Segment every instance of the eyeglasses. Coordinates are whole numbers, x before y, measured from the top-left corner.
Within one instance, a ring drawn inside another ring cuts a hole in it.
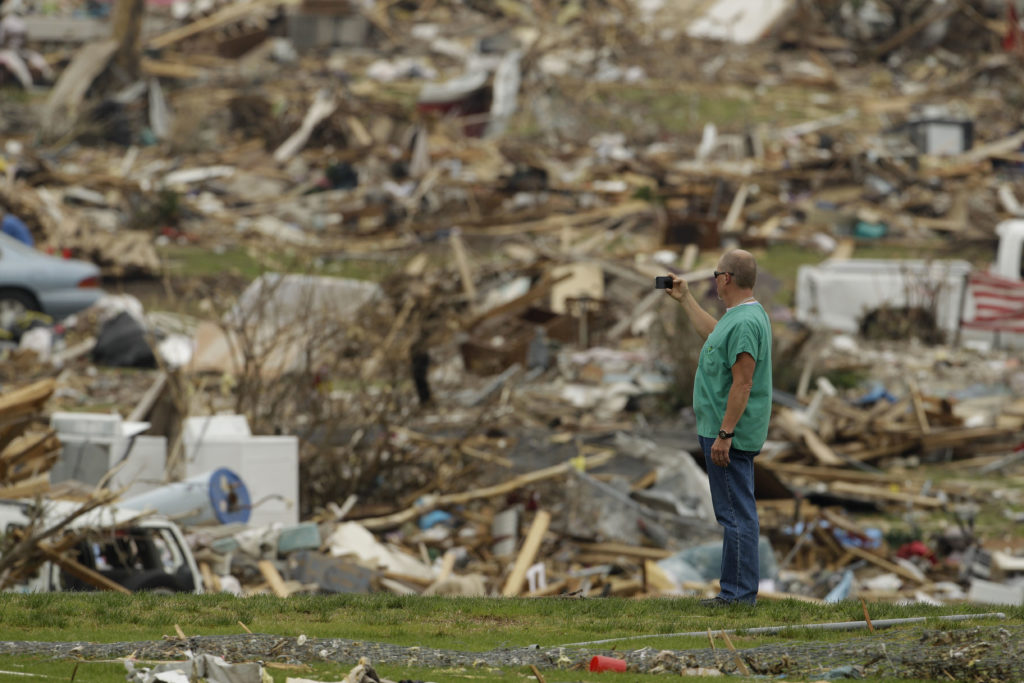
[[[735,274],[733,272],[725,271],[719,271],[715,270],[717,271],[713,271],[714,279],[717,279],[718,276],[725,274],[731,275]]]

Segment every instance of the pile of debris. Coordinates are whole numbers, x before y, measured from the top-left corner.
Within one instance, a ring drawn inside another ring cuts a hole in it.
[[[180,5],[177,14],[130,15],[134,2],[118,2],[112,39],[88,32],[100,18],[27,15],[27,39],[59,72],[44,104],[0,102],[0,118],[13,132],[1,153],[0,209],[19,217],[43,247],[93,260],[112,278],[167,276],[158,248],[175,242],[216,252],[240,248],[278,265],[286,257],[319,265],[304,275],[270,272],[230,293],[190,282],[188,314],[146,310],[126,296],[66,323],[67,349],[20,356],[6,383],[60,373],[57,379],[4,394],[3,481],[10,497],[86,498],[97,487],[159,512],[174,485],[227,482],[200,522],[194,509],[163,509],[186,528],[205,588],[239,593],[382,590],[473,595],[714,593],[717,543],[701,462],[689,455],[693,421],[663,414],[674,393],[684,396],[698,345],[650,277],[681,272],[713,309],[706,274],[723,245],[798,244],[839,257],[856,241],[948,250],[993,243],[996,223],[1021,211],[1020,42],[992,48],[993,35],[1015,36],[1014,24],[964,3],[781,2],[756,10],[729,3],[455,3],[320,3],[308,1]],[[926,479],[914,470],[922,463],[952,472],[1009,473],[1019,465],[1019,369],[1010,355],[944,348],[930,362],[921,348],[811,339],[809,331],[787,326],[778,336],[777,363],[804,360],[796,387],[779,386],[770,447],[759,457],[758,484],[765,540],[763,593],[831,600],[854,594],[896,599],[1021,601],[1018,560],[973,533],[972,511],[998,494],[1019,505],[1003,480]],[[903,513],[923,536],[894,546],[895,533],[844,512]],[[352,259],[377,259],[390,275],[376,283],[326,276]],[[70,536],[50,556],[19,554],[19,579],[44,560],[83,563]],[[784,294],[765,272],[758,293],[781,326],[792,318]],[[830,379],[845,371],[878,380],[879,390],[847,396]],[[930,513],[957,521],[929,546],[922,533]],[[12,420],[48,413],[48,430],[16,432]],[[635,86],[643,101],[626,105],[611,95]],[[117,415],[80,412],[101,404],[118,406]],[[978,375],[988,369],[1001,376],[980,387]],[[103,583],[75,568],[87,585]],[[666,105],[686,121],[659,114]]]
[[[199,19],[186,11],[161,33],[141,31],[148,56],[126,70],[117,38],[89,44],[67,62],[38,118],[44,139],[117,142],[56,155],[27,129],[9,140],[3,162],[12,185],[0,193],[0,204],[29,224],[40,243],[89,257],[117,276],[160,272],[152,242],[158,235],[218,246],[253,243],[347,255],[417,246],[460,226],[468,237],[557,234],[569,253],[586,253],[633,230],[653,229],[663,244],[716,248],[724,237],[751,244],[783,240],[814,243],[829,251],[835,237],[987,241],[998,216],[1020,211],[1020,177],[992,172],[1016,167],[1023,140],[1010,94],[1019,88],[1019,63],[1011,52],[988,53],[996,19],[959,4],[926,3],[879,13],[848,1],[817,8],[795,0],[777,3],[778,11],[741,9],[729,24],[745,37],[718,35],[726,7],[648,8],[617,2],[563,13],[545,3],[485,10],[446,1],[407,13],[393,6],[269,2],[228,4]],[[594,107],[580,106],[592,95],[614,113],[609,88],[689,83],[672,107],[691,106],[688,122],[673,130],[658,118],[657,106],[637,106],[634,128],[610,134]],[[740,121],[708,123],[708,86],[735,83]],[[793,124],[751,125],[752,114],[766,107],[795,112]],[[39,16],[39,45],[54,45],[89,33],[47,33]],[[700,42],[703,36],[748,42],[774,30],[771,40],[739,45]],[[540,126],[545,143],[517,133],[518,127]],[[140,79],[110,84],[124,70]],[[544,19],[556,20],[557,31],[541,32]],[[795,86],[813,91],[808,97],[787,94]]]

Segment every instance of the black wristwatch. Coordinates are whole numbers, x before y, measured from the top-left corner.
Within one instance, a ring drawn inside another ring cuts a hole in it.
[[[720,429],[717,436],[721,439],[730,439],[734,437],[735,432],[728,433],[724,429]]]

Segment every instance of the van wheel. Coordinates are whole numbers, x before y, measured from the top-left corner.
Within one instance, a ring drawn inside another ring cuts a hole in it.
[[[38,311],[40,307],[33,296],[22,290],[5,288],[0,290],[0,329],[12,330],[27,311]]]
[[[144,575],[124,582],[125,587],[135,592],[145,592],[157,594],[172,594],[178,591],[177,583],[173,576],[161,573],[156,575]]]

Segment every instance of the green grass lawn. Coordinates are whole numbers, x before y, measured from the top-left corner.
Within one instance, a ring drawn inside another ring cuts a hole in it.
[[[613,649],[625,652],[643,648],[689,650],[709,648],[706,630],[739,629],[731,638],[737,649],[803,640],[839,642],[850,637],[866,635],[866,631],[829,631],[799,628],[775,635],[745,635],[741,629],[765,626],[857,621],[864,619],[861,603],[852,601],[823,606],[794,601],[763,601],[756,607],[710,612],[691,598],[627,599],[490,599],[376,595],[294,596],[285,600],[265,595],[241,599],[226,595],[5,594],[0,602],[0,640],[119,642],[158,640],[176,633],[175,624],[188,636],[243,634],[245,625],[252,632],[296,637],[335,638],[474,652],[537,645],[544,648],[610,639],[615,641],[587,647],[592,650]],[[1005,619],[983,619],[960,622],[925,622],[944,629],[968,628],[977,624],[1024,625],[1024,608],[963,605],[940,607],[878,603],[869,605],[871,620],[1003,612]],[[457,671],[427,670],[383,664],[376,666],[380,674],[394,680],[411,679],[447,681],[474,679],[514,681],[532,675],[526,666],[522,671]],[[36,673],[69,680],[76,663],[23,656],[0,656],[0,670]],[[123,681],[124,668],[120,663],[81,662],[75,681]],[[341,680],[348,668],[330,662],[316,665],[304,673],[270,669],[276,682],[297,675],[318,680]],[[555,670],[548,673],[547,680],[578,680],[595,674]],[[664,679],[664,675],[630,675],[630,679]],[[698,632],[698,636],[671,635]]]

